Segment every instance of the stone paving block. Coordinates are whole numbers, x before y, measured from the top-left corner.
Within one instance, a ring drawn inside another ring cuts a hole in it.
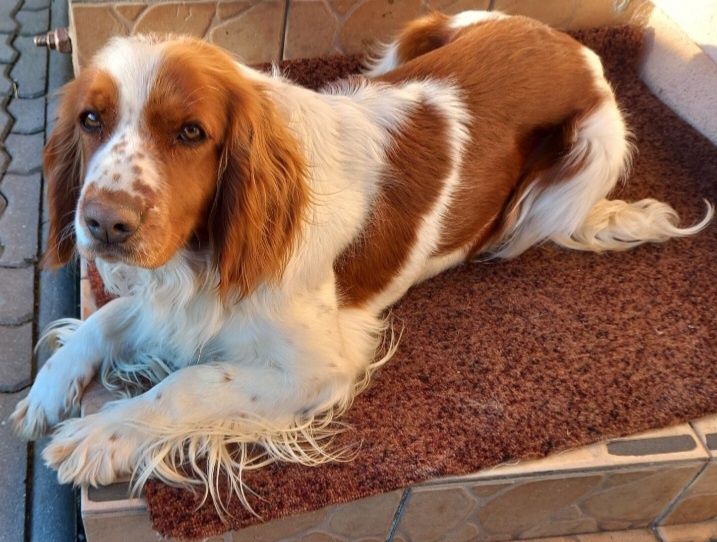
[[[0,109],[0,141],[3,141],[8,133],[10,132],[11,127],[13,124],[13,119],[4,109]]]
[[[2,103],[4,97],[9,96],[13,88],[13,83],[9,75],[10,66],[0,65],[0,103]]]
[[[33,134],[44,130],[45,114],[45,97],[33,99],[12,99],[7,108],[9,113],[14,119],[14,123],[12,126],[12,132],[20,134]]]
[[[23,36],[32,36],[44,33],[49,30],[49,10],[45,9],[42,9],[38,11],[30,11],[25,9],[23,5],[23,9],[16,13],[15,18],[19,24],[18,33]]]
[[[50,4],[50,0],[25,0],[22,6],[22,10],[30,10],[34,11],[49,8]]]
[[[16,392],[30,385],[32,378],[31,372],[32,366],[33,334],[32,321],[20,326],[0,326],[0,344],[2,348],[0,352],[0,393]]]
[[[39,172],[28,176],[20,176],[8,173],[0,185],[0,192],[7,201],[7,207],[0,219],[0,246],[4,248],[0,258],[0,266],[9,267],[21,267],[34,264],[37,259],[37,254],[39,219],[39,204],[41,197],[41,176]]]
[[[7,201],[4,196],[0,192],[0,216],[1,218],[7,206]]]
[[[16,405],[26,395],[25,391],[14,394],[0,394],[0,500],[1,504],[0,510],[0,542],[15,542],[24,540],[27,464],[27,444],[15,436],[11,429],[11,425],[8,420]]]
[[[54,129],[57,119],[57,112],[59,104],[59,95],[50,94],[47,99],[47,107],[45,117],[46,127],[46,133],[48,138]]]
[[[25,268],[0,268],[0,325],[18,325],[23,324],[31,320],[33,316],[34,306],[34,267]]]
[[[0,175],[4,174],[7,170],[10,163],[10,158],[4,148],[0,148]],[[0,146],[3,144],[0,142]]]
[[[0,32],[7,33],[13,33],[16,29],[17,25],[16,21],[12,18],[12,14],[19,6],[22,2],[22,0],[2,0],[0,3]]]
[[[14,61],[17,56],[17,53],[12,46],[12,37],[10,34],[6,34],[0,33],[0,64],[10,64]]]
[[[47,57],[48,51],[44,48],[39,48],[34,45],[32,37],[28,36],[17,36],[13,43],[14,48],[21,54],[10,72],[11,79],[16,82],[17,88],[17,95],[21,98],[34,98],[39,97],[45,94],[46,79],[47,71]]]
[[[42,157],[44,141],[44,133],[39,133],[30,135],[14,134],[10,133],[5,140],[5,150],[11,156],[11,161],[7,172],[25,175],[41,170],[42,164]]]

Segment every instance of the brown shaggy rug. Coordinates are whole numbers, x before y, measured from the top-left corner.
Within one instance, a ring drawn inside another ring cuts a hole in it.
[[[470,263],[413,288],[393,311],[394,322],[405,330],[396,357],[375,374],[372,386],[358,398],[344,421],[354,429],[340,437],[343,444],[362,443],[355,461],[312,468],[279,463],[245,477],[258,496],[251,503],[265,521],[397,489],[438,477],[469,473],[509,460],[540,457],[556,451],[680,422],[717,412],[717,223],[695,237],[620,253],[598,254],[571,252],[548,244],[533,249],[511,262]],[[704,216],[704,198],[717,203],[717,149],[652,96],[637,76],[636,65],[641,45],[641,29],[622,27],[576,33],[576,37],[600,53],[639,147],[630,181],[613,195],[626,200],[653,197],[672,203],[687,225]],[[196,539],[259,522],[234,502],[229,525],[222,522],[209,502],[198,509],[194,494],[151,481],[145,491],[153,526],[163,535]],[[328,58],[284,63],[287,74],[301,84],[315,87],[358,70],[357,58]]]

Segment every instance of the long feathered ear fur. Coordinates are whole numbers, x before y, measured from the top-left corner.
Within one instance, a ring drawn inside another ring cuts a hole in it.
[[[213,251],[213,260],[220,274],[219,292],[223,300],[233,294],[240,299],[248,295],[262,282],[279,280],[300,234],[302,219],[309,197],[305,179],[306,165],[298,143],[277,113],[274,105],[257,85],[244,83],[234,88],[241,88],[241,95],[231,98],[231,127],[224,146],[216,197],[210,220],[210,235]]]
[[[67,263],[75,254],[75,236],[73,227],[75,214],[75,208],[80,194],[82,179],[82,156],[79,137],[75,120],[75,81],[67,84],[63,90],[57,122],[52,134],[44,149],[43,162],[45,180],[47,184],[47,198],[49,210],[49,230],[46,249],[41,264],[46,268],[55,269]]]

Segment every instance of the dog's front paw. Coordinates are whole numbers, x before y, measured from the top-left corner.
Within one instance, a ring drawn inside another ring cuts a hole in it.
[[[16,407],[10,418],[15,433],[20,437],[27,440],[36,440],[45,434],[62,419],[66,416],[68,410],[64,405],[52,406],[49,401],[36,398],[31,394],[19,402]]]
[[[48,421],[43,410],[39,408],[37,404],[31,404],[30,398],[26,397],[19,402],[10,417],[13,429],[18,436],[27,440],[34,440],[46,433],[48,426]]]
[[[38,379],[32,388],[28,396],[19,402],[10,418],[14,430],[17,435],[27,440],[36,440],[48,432],[53,427],[68,416],[75,415],[79,410],[80,382],[71,383],[65,391],[58,385],[45,385],[38,374]]]
[[[75,485],[90,485],[94,486],[110,484],[122,475],[130,473],[133,466],[132,458],[139,445],[138,434],[135,429],[111,419],[103,412],[85,417],[67,421],[61,424],[42,454],[46,464],[58,471],[58,478],[61,483],[71,483]]]

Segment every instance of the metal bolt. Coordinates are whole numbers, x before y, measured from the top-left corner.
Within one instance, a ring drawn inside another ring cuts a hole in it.
[[[56,50],[62,53],[68,54],[72,52],[72,44],[67,28],[58,28],[44,34],[38,35],[34,37],[34,42],[37,47],[46,47],[51,50]]]

